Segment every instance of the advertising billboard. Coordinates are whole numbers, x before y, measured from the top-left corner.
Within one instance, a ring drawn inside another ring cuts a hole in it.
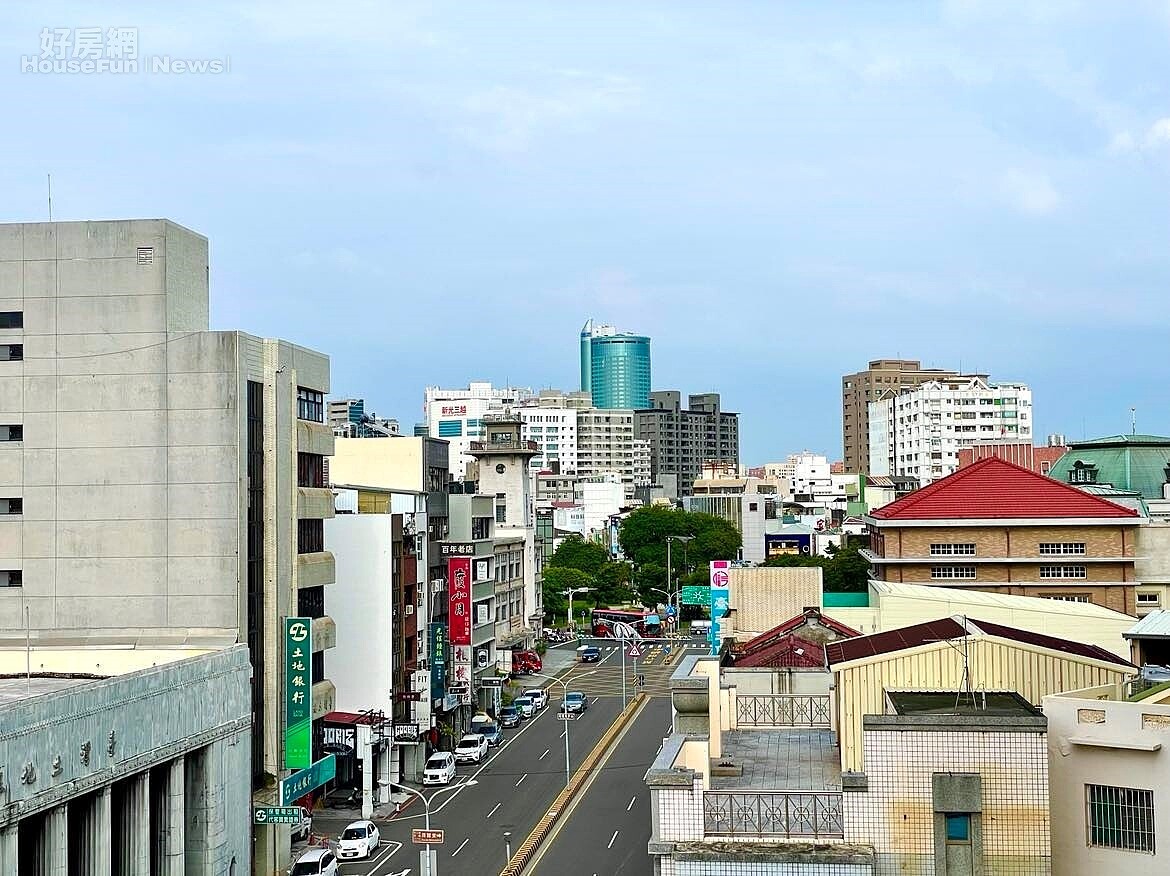
[[[729,575],[730,561],[722,560],[710,561],[711,625],[709,631],[710,654],[718,655],[722,640],[721,633],[722,620],[729,606]]]

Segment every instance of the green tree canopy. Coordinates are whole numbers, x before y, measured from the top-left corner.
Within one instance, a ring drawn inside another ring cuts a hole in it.
[[[596,583],[593,577],[580,570],[567,567],[545,566],[542,576],[542,591],[544,611],[547,617],[564,616],[569,601],[564,592],[583,587],[596,588]]]
[[[769,558],[761,565],[772,567],[794,567],[817,566],[823,568],[823,588],[825,592],[865,592],[868,587],[870,564],[859,552],[861,545],[856,542],[842,547],[830,546],[827,556],[811,556],[799,554],[789,554]]]
[[[586,540],[579,535],[572,535],[562,541],[548,561],[546,567],[562,567],[580,570],[591,576],[599,576],[611,560],[605,547],[596,542]]]
[[[666,536],[671,535],[691,537],[685,547],[677,542],[673,544],[671,552],[672,574],[683,571],[684,564],[693,568],[717,559],[736,559],[743,540],[733,524],[714,515],[685,511],[668,506],[652,505],[635,510],[623,520],[619,533],[619,540],[624,553],[638,565],[653,564],[666,568]]]

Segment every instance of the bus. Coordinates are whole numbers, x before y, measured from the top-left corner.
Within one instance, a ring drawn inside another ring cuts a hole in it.
[[[594,608],[591,613],[591,626],[593,637],[614,637],[620,635],[620,631],[615,631],[615,623],[626,623],[640,636],[657,636],[661,634],[661,621],[656,612],[650,610],[634,609]]]

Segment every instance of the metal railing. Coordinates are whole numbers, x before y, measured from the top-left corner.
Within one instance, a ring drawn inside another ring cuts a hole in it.
[[[796,727],[827,728],[831,727],[829,696],[822,695],[766,694],[762,695],[736,694],[736,712],[737,724],[740,728],[763,727]]]
[[[844,838],[842,793],[838,791],[740,791],[706,790],[703,795],[704,836],[737,837],[741,836],[813,839]]]

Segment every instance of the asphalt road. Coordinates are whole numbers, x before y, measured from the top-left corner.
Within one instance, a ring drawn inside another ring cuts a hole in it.
[[[558,876],[651,876],[653,868],[646,849],[651,833],[650,796],[643,778],[670,729],[671,707],[668,699],[651,699],[628,728],[570,813],[568,818],[527,872],[534,873],[554,873]]]

